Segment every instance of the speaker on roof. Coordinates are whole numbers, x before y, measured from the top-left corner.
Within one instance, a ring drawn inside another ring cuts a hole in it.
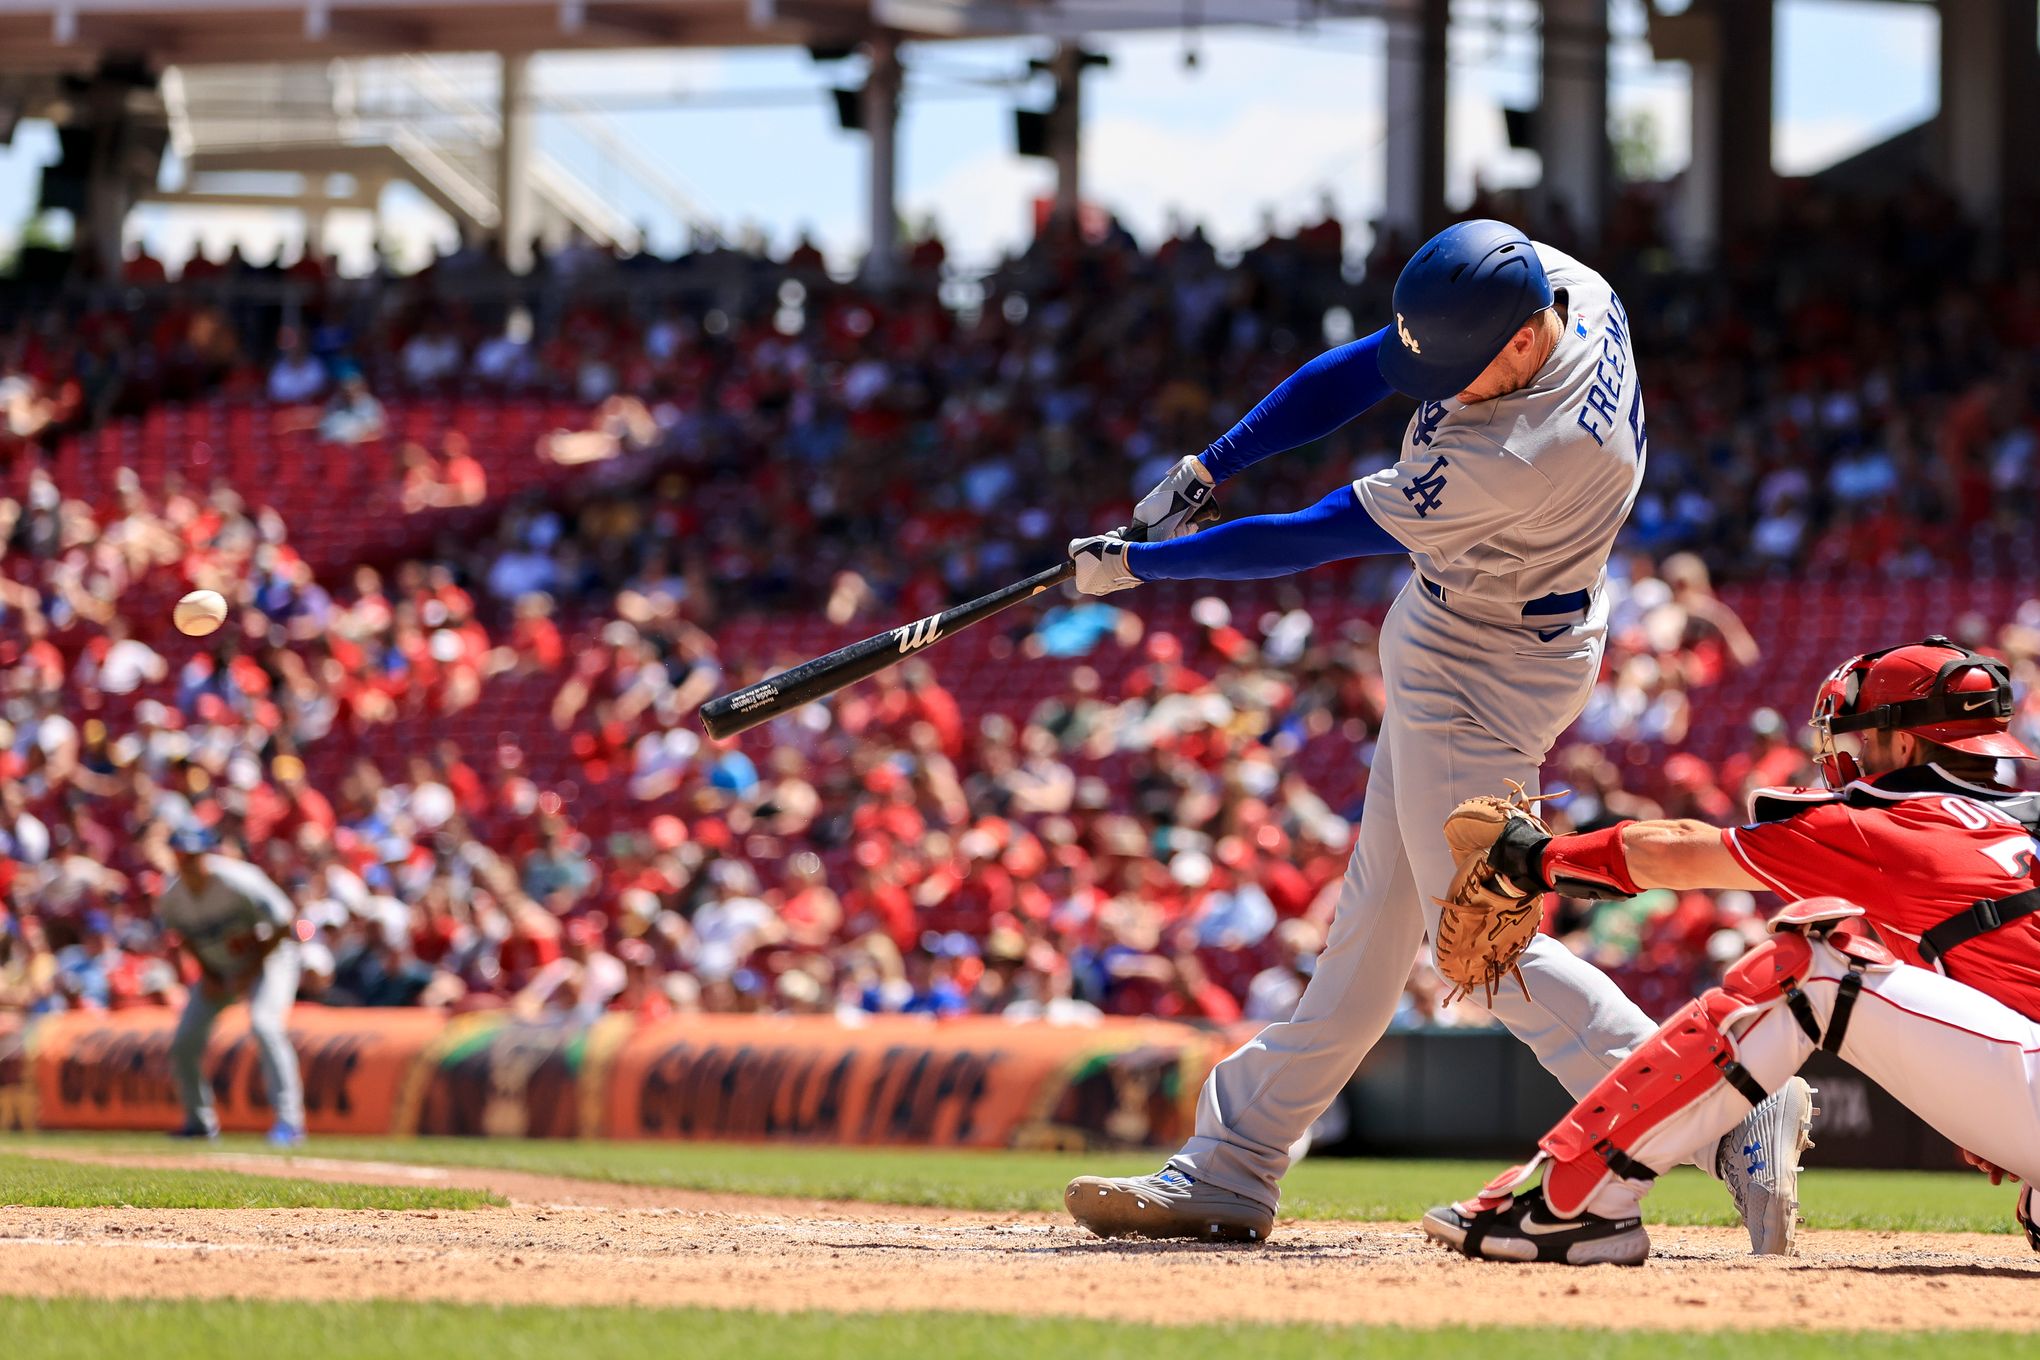
[[[841,129],[845,131],[862,131],[864,126],[862,90],[839,88],[832,89],[837,119]]]
[[[1022,156],[1046,158],[1051,156],[1049,132],[1050,116],[1046,111],[1015,109],[1014,120],[1016,154]]]

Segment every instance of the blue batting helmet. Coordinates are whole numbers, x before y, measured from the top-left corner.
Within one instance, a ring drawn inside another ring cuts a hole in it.
[[[1553,304],[1553,289],[1529,238],[1512,226],[1494,220],[1476,219],[1447,228],[1422,247],[1402,270],[1394,287],[1395,338],[1378,349],[1378,365],[1383,378],[1395,389],[1420,401],[1442,400],[1467,388],[1501,352],[1513,334],[1533,315]]]

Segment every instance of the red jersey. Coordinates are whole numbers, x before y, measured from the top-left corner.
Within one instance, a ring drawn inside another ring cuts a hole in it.
[[[1927,967],[1919,946],[1921,935],[1983,900],[1998,900],[2040,885],[2040,845],[2034,838],[2036,796],[1956,780],[1935,766],[1912,767],[1850,785],[1839,794],[1759,793],[1752,802],[1761,817],[1767,807],[1784,815],[1726,832],[1726,845],[1742,866],[1787,901],[1827,894],[1862,905],[1884,942],[1906,963]],[[1947,950],[1937,969],[2030,1017],[2040,1020],[2040,913],[2020,918]]]

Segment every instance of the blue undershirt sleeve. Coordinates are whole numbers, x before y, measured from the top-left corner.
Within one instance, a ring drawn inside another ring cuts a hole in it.
[[[1288,514],[1255,516],[1227,522],[1171,541],[1129,544],[1125,556],[1128,569],[1141,580],[1260,579],[1291,574],[1337,560],[1408,551],[1377,523],[1361,503],[1352,484],[1334,490],[1310,508]]]
[[[1219,483],[1264,458],[1325,436],[1389,396],[1392,390],[1378,369],[1377,352],[1389,330],[1384,329],[1319,355],[1289,377],[1200,455],[1205,467]]]

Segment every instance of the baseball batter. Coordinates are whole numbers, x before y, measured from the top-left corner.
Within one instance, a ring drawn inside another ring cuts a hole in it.
[[[1996,783],[1997,761],[2034,755],[2006,730],[2014,706],[2007,666],[1937,638],[1848,660],[1821,686],[1814,713],[1826,790],[1761,790],[1752,798],[1752,823],[1729,831],[1692,821],[1629,822],[1589,835],[1545,836],[1526,818],[1512,818],[1486,851],[1489,865],[1520,887],[1564,879],[1626,893],[1640,887],[1769,889],[1792,903],[1771,923],[1772,937],[1731,968],[1722,982],[1662,1026],[1543,1139],[1534,1160],[1499,1177],[1472,1200],[1430,1211],[1424,1231],[1470,1256],[1501,1260],[1641,1264],[1649,1251],[1638,1208],[1653,1179],[1695,1144],[1734,1126],[1820,1047],[1841,1056],[1957,1144],[1985,1172],[2027,1179],[2015,1211],[2037,1251],[2031,1179],[2040,1175],[2040,796]]]
[[[1393,326],[1313,359],[1199,456],[1186,458],[1136,506],[1133,531],[1072,541],[1078,589],[1098,595],[1157,579],[1266,578],[1356,556],[1407,552],[1416,568],[1390,609],[1379,643],[1387,693],[1359,834],[1326,947],[1292,1019],[1271,1026],[1216,1068],[1199,1096],[1196,1134],[1155,1176],[1072,1181],[1065,1204],[1097,1234],[1259,1241],[1269,1234],[1290,1149],[1342,1088],[1389,1022],[1420,940],[1436,942],[1437,906],[1455,871],[1437,828],[1459,800],[1519,783],[1535,791],[1542,758],[1585,704],[1598,673],[1606,624],[1605,563],[1644,476],[1647,426],[1627,315],[1605,280],[1582,264],[1496,221],[1455,225],[1421,248],[1396,280]],[[1536,938],[1489,1006],[1574,1096],[1585,1093],[1654,1029],[1606,976],[1551,938]],[[1318,439],[1388,396],[1392,388],[1418,400],[1396,463],[1294,514],[1250,517],[1203,530],[1217,485],[1268,455]],[[1727,1179],[1758,1252],[1789,1251],[1800,1143],[1809,1110],[1804,1082],[1794,1082],[1730,1138],[1697,1139],[1684,1153]]]
[[[201,827],[176,830],[170,841],[180,870],[158,899],[158,919],[165,928],[176,932],[201,973],[200,983],[191,990],[174,1035],[170,1056],[186,1118],[178,1136],[211,1138],[218,1134],[218,1122],[201,1064],[213,1025],[222,1009],[245,995],[249,1006],[250,1028],[275,1119],[268,1136],[274,1146],[292,1146],[303,1141],[303,1099],[299,1068],[287,1034],[287,1020],[298,989],[300,964],[292,928],[297,914],[289,898],[254,865],[211,853],[217,841]]]

